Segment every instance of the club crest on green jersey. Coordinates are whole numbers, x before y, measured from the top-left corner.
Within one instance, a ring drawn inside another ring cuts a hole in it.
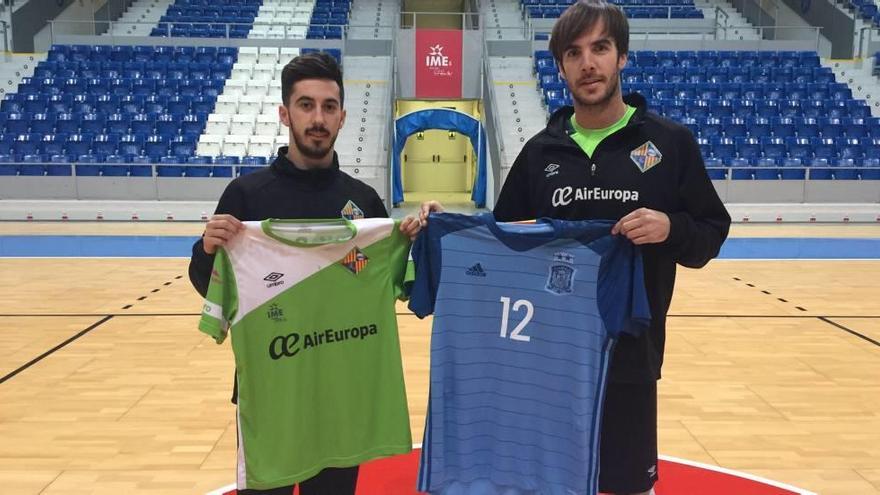
[[[662,159],[662,155],[658,148],[649,140],[637,148],[631,151],[630,156],[631,159],[639,169],[643,173],[660,163]]]
[[[356,245],[352,250],[348,252],[341,262],[342,265],[356,275],[362,271],[368,263],[369,259]]]

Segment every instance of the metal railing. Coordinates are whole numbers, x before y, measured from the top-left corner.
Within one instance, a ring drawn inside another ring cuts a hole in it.
[[[153,22],[129,21],[49,20],[50,39],[53,44],[58,36],[72,34],[97,36],[101,35],[113,38],[122,38],[136,35],[118,34],[118,27],[130,27],[145,26],[149,27],[149,31],[137,36],[151,36],[152,31],[157,28],[162,30],[164,35],[168,37],[179,37],[173,36],[175,25],[197,26],[217,29],[220,25],[224,31],[224,36],[189,36],[193,38],[202,38],[236,39],[231,36],[234,27],[249,27],[248,38],[253,39],[304,39],[309,26],[309,19],[285,23],[274,23],[262,22],[246,23],[224,22],[179,22],[175,21]],[[273,32],[280,34],[276,36],[261,38],[254,38],[253,35],[258,34],[261,30],[254,31],[254,27],[268,27]],[[384,25],[380,26],[372,25],[346,24],[341,26],[343,39],[347,37],[349,29],[355,27],[393,27]]]
[[[428,27],[442,29],[479,30],[482,24],[481,14],[472,12],[417,12],[403,11],[399,13],[399,22],[397,26],[398,30],[407,29],[414,29],[418,27]],[[458,17],[460,20],[445,27],[441,21],[441,16],[451,19]],[[440,23],[440,25],[434,26],[432,21]],[[420,25],[420,20],[429,26]]]

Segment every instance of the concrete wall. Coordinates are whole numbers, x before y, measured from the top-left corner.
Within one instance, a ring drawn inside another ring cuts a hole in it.
[[[98,34],[106,30],[108,24],[95,22],[117,18],[133,0],[32,0],[16,6],[12,14],[12,49],[18,52],[46,52],[51,44],[52,35],[67,34],[83,35]],[[59,21],[53,28],[49,27],[48,20]]]
[[[810,42],[816,42],[816,35],[810,24],[803,19],[800,14],[781,2],[777,2],[778,9],[776,17],[777,25],[782,27],[774,29],[775,39],[782,40],[804,40]],[[832,50],[832,43],[828,38],[821,34],[818,35],[818,52],[821,57],[830,57]],[[792,29],[785,29],[790,26]]]
[[[830,57],[835,58],[852,58],[854,45],[853,33],[855,28],[855,21],[849,14],[841,10],[832,0],[780,0],[780,11],[783,4],[803,19],[807,24],[822,27],[822,33],[831,43]]]

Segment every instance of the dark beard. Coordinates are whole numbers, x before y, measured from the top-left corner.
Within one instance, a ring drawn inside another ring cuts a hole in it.
[[[602,98],[598,101],[594,103],[589,103],[580,99],[574,91],[571,91],[572,99],[581,106],[586,107],[601,108],[607,106],[619,90],[620,92],[620,78],[618,73],[613,81],[614,83]]]
[[[331,152],[338,134],[332,137],[327,147],[323,148],[312,146],[300,141],[296,133],[291,131],[293,138],[294,144],[300,153],[304,156],[311,159],[321,159],[327,156],[327,154]]]

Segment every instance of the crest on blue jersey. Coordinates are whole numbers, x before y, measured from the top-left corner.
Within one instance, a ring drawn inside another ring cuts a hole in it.
[[[662,155],[659,150],[651,141],[648,141],[630,152],[630,158],[643,173],[661,162],[662,158]]]
[[[353,201],[349,200],[346,204],[341,211],[341,216],[349,220],[363,219],[365,216],[363,210],[358,207]]]
[[[550,266],[546,286],[546,290],[558,295],[564,295],[571,294],[573,290],[574,275],[576,271],[573,265],[574,260],[574,256],[565,252],[554,253],[553,262]]]

